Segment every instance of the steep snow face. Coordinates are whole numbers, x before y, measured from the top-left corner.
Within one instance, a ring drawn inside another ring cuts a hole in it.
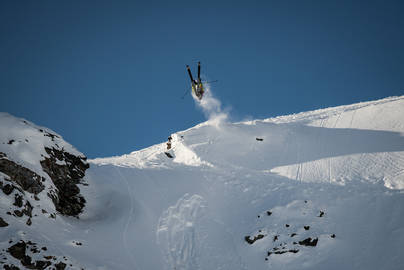
[[[101,266],[117,269],[350,269],[403,269],[404,261],[401,252],[404,235],[404,198],[402,190],[404,186],[404,97],[394,97],[381,100],[261,120],[237,123],[219,122],[207,122],[190,129],[172,134],[170,148],[164,143],[120,157],[94,159],[87,181],[95,188],[88,193],[89,204],[83,218],[91,229],[84,238],[89,239],[83,246],[95,248],[91,239],[102,238],[108,231],[109,243],[98,243],[96,250],[105,254],[102,260],[89,250],[88,257],[92,267]],[[118,252],[112,247],[122,247],[126,253]]]

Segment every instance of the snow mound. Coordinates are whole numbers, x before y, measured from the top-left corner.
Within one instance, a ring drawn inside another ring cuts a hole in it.
[[[199,166],[213,166],[208,162],[201,160],[192,149],[184,142],[183,137],[176,134],[171,135],[172,140],[170,149],[168,149],[165,143],[158,144],[142,150],[133,152],[127,155],[105,158],[97,158],[88,161],[91,163],[99,165],[113,165],[121,167],[142,168],[140,169],[155,168],[172,168],[176,166],[174,164],[198,167]],[[171,156],[172,160],[168,158],[167,153]]]

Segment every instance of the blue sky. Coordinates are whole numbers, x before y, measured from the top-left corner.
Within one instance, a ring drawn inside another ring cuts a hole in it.
[[[0,110],[51,128],[91,158],[123,154],[165,141],[170,134],[193,126],[205,120],[203,113],[197,109],[191,96],[181,97],[190,86],[185,68],[188,63],[194,70],[198,60],[202,62],[202,73],[208,80],[220,80],[211,86],[213,93],[230,111],[231,119],[235,121],[254,118],[263,118],[404,94],[404,1],[398,1],[0,1]]]

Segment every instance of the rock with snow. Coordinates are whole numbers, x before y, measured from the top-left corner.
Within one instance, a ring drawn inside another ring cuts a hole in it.
[[[57,267],[55,262],[41,260],[35,253],[42,253],[42,256],[48,256],[47,246],[52,245],[52,240],[41,236],[50,227],[57,227],[49,218],[61,215],[78,217],[85,207],[85,200],[80,191],[79,185],[84,183],[85,172],[89,167],[84,155],[77,151],[69,144],[63,140],[61,136],[46,128],[40,127],[26,120],[16,118],[6,113],[0,113],[0,187],[2,191],[0,195],[0,224],[3,228],[0,232],[4,240],[1,244],[6,253],[2,252],[0,256],[5,256],[0,262],[6,268],[14,269],[20,267],[32,269],[44,269],[53,264]],[[31,241],[35,239],[46,245],[40,252]],[[30,255],[25,251],[33,252],[34,256]]]

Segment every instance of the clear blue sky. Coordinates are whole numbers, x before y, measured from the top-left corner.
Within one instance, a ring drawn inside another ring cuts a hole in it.
[[[262,118],[404,94],[404,1],[301,1],[0,1],[0,110],[51,128],[91,158],[123,154],[165,141],[171,133],[191,127],[205,120],[202,112],[197,109],[190,95],[180,98],[190,86],[184,65],[189,64],[194,68],[198,59],[202,62],[202,73],[209,79],[220,81],[213,85],[213,92],[226,107],[231,107],[231,119]]]

